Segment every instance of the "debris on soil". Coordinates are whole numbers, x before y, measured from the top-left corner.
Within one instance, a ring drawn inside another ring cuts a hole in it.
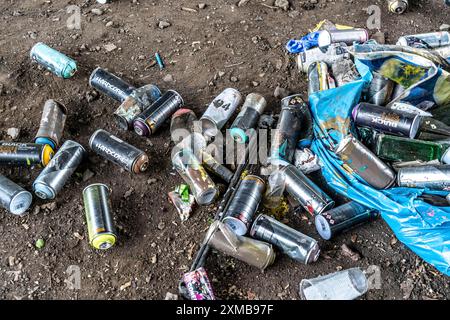
[[[20,129],[16,128],[10,128],[8,129],[7,130],[7,135],[11,137],[12,140],[13,138],[13,140],[17,138],[20,134]]]
[[[38,239],[35,244],[35,246],[37,249],[41,249],[44,248],[45,245],[45,241],[42,239]]]

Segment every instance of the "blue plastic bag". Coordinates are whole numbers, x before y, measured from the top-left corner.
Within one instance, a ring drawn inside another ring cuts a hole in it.
[[[287,42],[286,47],[289,53],[294,54],[300,53],[310,49],[318,46],[318,39],[320,32],[318,31],[316,32],[312,32],[298,40],[296,39],[292,39]]]

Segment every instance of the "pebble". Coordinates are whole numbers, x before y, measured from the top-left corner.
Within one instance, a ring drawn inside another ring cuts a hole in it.
[[[278,7],[284,10],[285,11],[287,11],[289,9],[290,5],[288,0],[275,0],[274,6],[277,7]]]
[[[111,43],[104,45],[104,49],[108,52],[110,52],[118,48],[117,47],[115,44]]]
[[[91,13],[93,13],[95,15],[99,16],[103,14],[104,13],[102,9],[97,8],[93,8],[91,11]]]
[[[20,133],[20,129],[16,128],[11,128],[7,129],[7,135],[11,137],[12,139],[16,139],[19,135]]]
[[[198,8],[201,9],[205,9],[207,6],[207,4],[205,3],[200,3],[199,5],[198,3]]]
[[[151,263],[154,264],[156,264],[158,259],[157,260],[157,255],[153,255],[151,259]]]
[[[445,31],[450,30],[450,25],[448,24],[443,24],[440,26],[440,29],[441,31]]]
[[[15,265],[15,257],[13,256],[9,256],[8,261],[9,266],[11,267]]]
[[[114,25],[114,22],[112,21],[108,21],[110,22],[107,22],[105,26],[108,27],[110,27]]]
[[[156,183],[157,181],[158,180],[154,178],[150,178],[147,180],[147,184],[151,185],[152,184]]]
[[[178,300],[178,295],[170,293],[171,292],[167,292],[165,296],[164,300]]]
[[[172,24],[167,21],[159,21],[158,26],[161,30],[162,29],[172,26],[170,25]]]
[[[248,0],[240,0],[237,5],[239,7],[241,7],[245,5],[250,1]]]
[[[230,79],[231,82],[238,82],[238,78],[234,76],[233,75]]]
[[[41,209],[43,210],[47,210],[52,211],[56,209],[57,207],[57,206],[56,202],[50,202],[52,203],[48,203],[40,206]]]
[[[274,91],[274,97],[277,98],[282,99],[290,95],[290,91],[287,89],[283,88],[279,86],[277,86]]]
[[[341,251],[343,256],[349,257],[351,260],[355,262],[360,260],[361,258],[360,254],[357,252],[351,249],[348,245],[344,244],[341,247]]]
[[[84,181],[82,182],[85,182],[92,178],[95,174],[90,169],[86,169],[83,174],[82,180]]]
[[[166,74],[168,75],[164,76],[163,80],[164,82],[168,82],[169,83],[174,81],[174,79],[172,75],[170,74]]]
[[[130,281],[126,283],[121,286],[120,286],[119,290],[122,291],[131,286],[131,281]]]

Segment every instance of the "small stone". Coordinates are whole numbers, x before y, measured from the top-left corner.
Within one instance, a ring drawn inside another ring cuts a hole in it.
[[[103,14],[104,13],[102,9],[97,8],[93,8],[91,11],[92,14],[99,16]]]
[[[240,0],[237,5],[239,7],[241,7],[245,5],[250,1],[248,0]]]
[[[385,44],[385,33],[380,31],[381,32],[377,32],[373,35],[372,35],[371,39],[375,40],[378,44]]]
[[[233,75],[230,79],[231,82],[238,82],[238,78],[234,76]]]
[[[283,88],[279,86],[277,86],[274,91],[274,96],[275,98],[282,99],[290,95],[290,91],[287,89]]]
[[[20,129],[16,128],[11,128],[7,129],[7,135],[11,137],[12,139],[16,139],[19,135],[20,133]]]
[[[114,24],[114,22],[112,21],[108,21],[110,22],[107,22],[105,26],[108,27],[112,27]]]
[[[160,29],[164,29],[171,26],[171,23],[167,21],[159,21],[158,26]]]
[[[134,191],[133,187],[132,189],[131,187],[129,190],[125,192],[124,197],[125,199],[129,198]]]
[[[130,281],[126,283],[121,286],[120,286],[119,290],[122,291],[131,286],[131,281]]]
[[[104,49],[108,52],[115,51],[113,50],[117,49],[117,46],[115,44],[111,43],[104,45]]]
[[[441,31],[445,31],[450,30],[450,25],[448,24],[443,24],[440,26],[440,29]]]
[[[22,226],[25,230],[29,230],[29,228],[28,224],[22,224]],[[39,208],[38,206],[37,208]]]
[[[403,293],[403,298],[405,299],[409,299],[414,289],[415,283],[413,279],[408,278],[400,284],[400,288],[402,289]]]
[[[86,169],[83,174],[82,180],[84,181],[82,182],[85,182],[92,178],[95,174],[90,169]]]
[[[252,82],[253,87],[255,87],[259,86],[259,82],[253,81]]]
[[[178,295],[170,293],[171,292],[167,292],[165,296],[164,300],[178,300]]]
[[[157,255],[153,255],[151,259],[151,263],[154,264],[158,263],[157,262]]]
[[[277,7],[278,7],[284,10],[285,11],[287,11],[289,9],[290,5],[288,0],[275,0],[274,6]]]
[[[205,3],[200,3],[199,5],[198,3],[198,8],[201,9],[205,9],[207,6],[207,4]]]
[[[79,240],[84,240],[84,238],[80,233],[76,232],[73,233],[75,234],[73,234],[75,238],[77,238]]]
[[[160,222],[157,226],[157,227],[159,230],[163,230],[165,227],[165,223],[164,222]]]
[[[86,92],[85,96],[88,103],[90,103],[98,99],[99,95],[97,91],[94,90]]]
[[[170,74],[166,74],[168,75],[164,76],[163,80],[164,82],[168,82],[169,83],[174,81],[174,79],[172,75]]]
[[[42,239],[38,239],[35,244],[35,246],[37,249],[41,249],[44,248],[45,245],[45,241]]]
[[[52,203],[48,203],[40,206],[41,209],[44,210],[52,211],[56,209],[57,207],[57,206],[56,202],[50,202]]]
[[[9,256],[8,261],[9,266],[11,267],[15,265],[15,257],[13,256]]]
[[[218,77],[220,78],[224,76],[225,74],[225,72],[221,71],[218,72]]]
[[[156,183],[157,181],[157,179],[155,178],[150,178],[147,180],[147,184],[151,185],[152,184]]]

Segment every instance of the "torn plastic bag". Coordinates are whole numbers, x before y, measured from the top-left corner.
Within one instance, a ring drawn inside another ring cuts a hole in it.
[[[312,150],[321,159],[322,172],[329,185],[337,192],[361,204],[379,211],[398,239],[423,259],[434,266],[442,273],[450,276],[450,207],[441,207],[433,206],[418,198],[425,194],[430,194],[446,196],[449,192],[432,192],[428,190],[407,188],[393,188],[385,190],[376,190],[371,187],[355,174],[351,174],[342,167],[343,163],[333,152],[336,145],[349,133],[356,134],[350,118],[353,107],[359,102],[362,90],[371,80],[371,75],[366,64],[356,60],[358,70],[362,76],[362,79],[338,88],[315,93],[310,96],[310,105],[314,120],[314,127],[316,138],[313,143]]]

